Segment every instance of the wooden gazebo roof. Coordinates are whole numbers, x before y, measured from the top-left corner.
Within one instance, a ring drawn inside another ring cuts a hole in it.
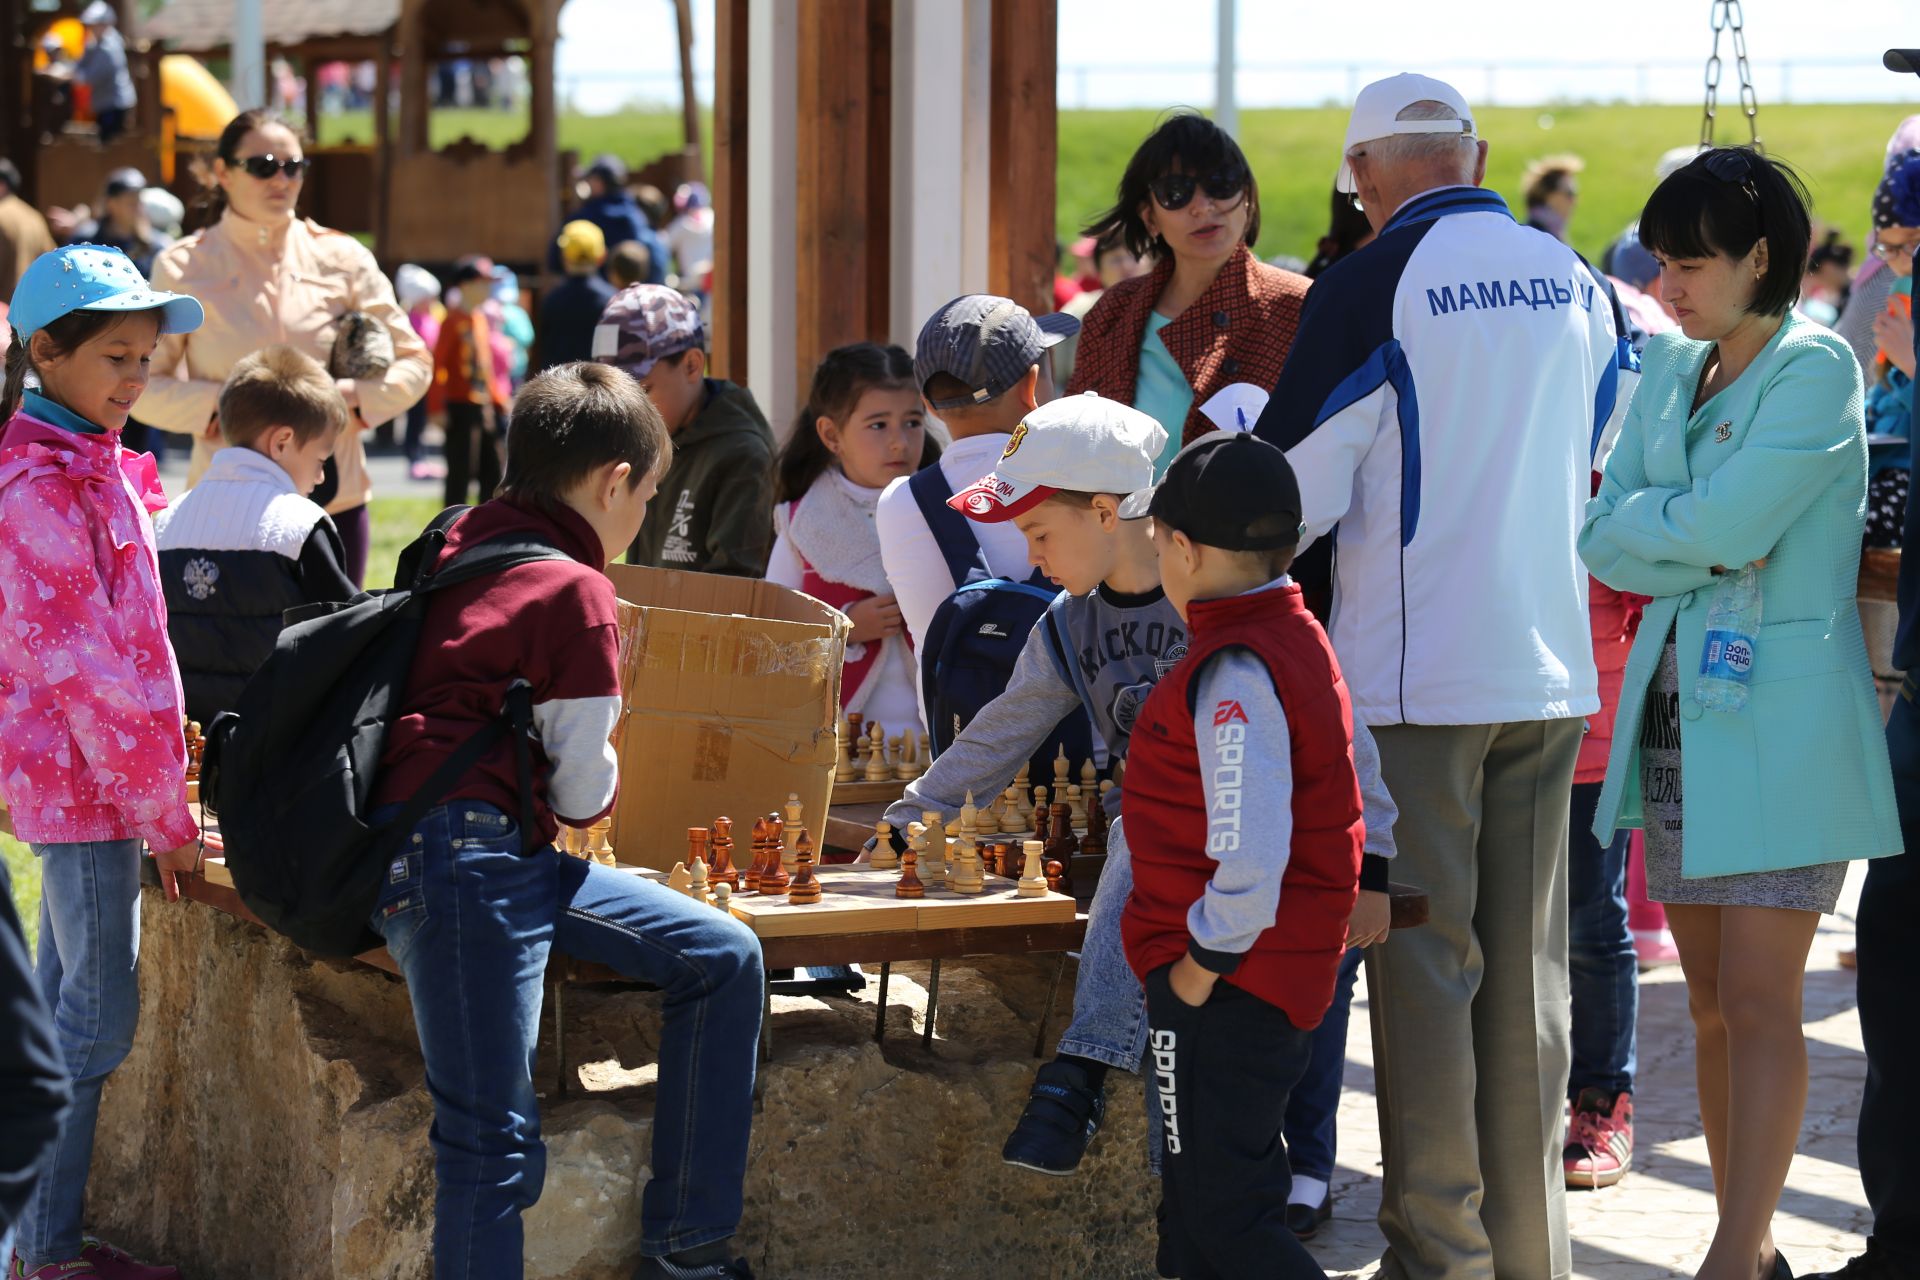
[[[366,40],[391,30],[399,20],[402,0],[327,0],[326,4],[305,0],[262,0],[262,22],[266,46],[286,51],[317,43]],[[159,10],[135,23],[136,35],[148,41],[165,43],[172,52],[204,53],[225,49],[234,26],[234,0],[169,0]]]

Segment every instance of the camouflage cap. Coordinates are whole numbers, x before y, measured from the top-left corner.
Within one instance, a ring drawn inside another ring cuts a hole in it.
[[[619,368],[636,378],[645,378],[659,360],[706,345],[705,329],[697,305],[675,289],[662,285],[634,284],[621,291],[607,305],[593,334],[592,359]]]

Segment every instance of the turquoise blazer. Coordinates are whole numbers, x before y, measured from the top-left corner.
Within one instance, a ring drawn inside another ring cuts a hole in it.
[[[1711,345],[1668,332],[1648,343],[1640,382],[1580,536],[1578,549],[1593,575],[1611,588],[1651,596],[1626,667],[1616,730],[1593,832],[1605,844],[1620,827],[1642,826],[1640,743],[1646,692],[1669,634],[1677,643],[1683,761],[1684,875],[1693,879],[1899,854],[1903,850],[1887,750],[1855,599],[1865,508],[1867,461],[1860,368],[1847,344],[1824,328],[1790,316],[1748,370],[1694,413],[1691,407]],[[1736,568],[1762,559],[1763,608],[1747,707],[1735,715],[1705,710],[1693,696],[1717,565]]]

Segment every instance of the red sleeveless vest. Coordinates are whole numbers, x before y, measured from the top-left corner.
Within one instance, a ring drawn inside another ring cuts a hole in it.
[[[1195,677],[1209,657],[1228,649],[1245,649],[1262,659],[1289,724],[1293,833],[1276,916],[1226,981],[1282,1009],[1299,1029],[1317,1027],[1331,1003],[1349,917],[1356,900],[1364,831],[1362,802],[1351,752],[1351,712],[1347,690],[1328,638],[1305,606],[1298,585],[1189,605],[1190,647],[1185,660],[1156,686],[1144,704],[1130,742],[1123,800],[1124,830],[1134,872],[1134,889],[1122,919],[1123,940],[1130,965],[1140,977],[1185,955],[1190,939],[1186,917],[1211,880],[1215,864],[1207,855],[1209,824],[1194,728]],[[1276,761],[1247,760],[1243,785],[1255,786]]]

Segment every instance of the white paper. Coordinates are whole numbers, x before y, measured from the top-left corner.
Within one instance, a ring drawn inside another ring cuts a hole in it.
[[[1254,384],[1239,382],[1224,387],[1201,406],[1201,411],[1219,430],[1240,432],[1251,431],[1270,399],[1270,393]]]

